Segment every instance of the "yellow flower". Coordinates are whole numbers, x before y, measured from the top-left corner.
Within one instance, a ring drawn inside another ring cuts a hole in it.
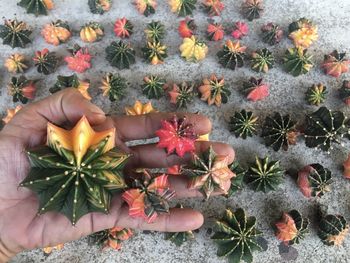
[[[95,132],[90,125],[86,117],[84,115],[75,126],[72,130],[65,130],[51,123],[48,123],[47,132],[47,144],[51,147],[63,151],[72,151],[75,157],[76,165],[80,166],[82,160],[88,149],[93,146],[105,139],[108,140],[103,150],[103,153],[107,152],[112,149],[115,145],[115,128],[100,132]]]
[[[193,36],[189,38],[184,38],[182,45],[180,46],[181,56],[185,58],[187,61],[191,61],[196,62],[204,59],[205,58],[208,51],[208,48],[204,42],[200,41],[194,36]]]
[[[17,105],[19,106],[15,106],[17,107],[13,109],[8,109],[7,112],[7,116],[1,120],[6,124],[15,116],[18,111],[22,109],[22,106],[21,105]]]
[[[141,102],[137,100],[134,105],[133,107],[125,107],[126,115],[142,115],[147,114],[153,112],[155,112],[155,110],[152,105],[151,102],[145,103],[147,104],[142,104]]]
[[[26,69],[28,68],[26,64],[25,63],[25,59],[24,55],[17,53],[15,53],[5,60],[5,64],[4,65],[10,73],[21,73]]]

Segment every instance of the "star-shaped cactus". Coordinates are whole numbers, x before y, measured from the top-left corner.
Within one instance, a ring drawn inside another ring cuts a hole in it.
[[[218,245],[217,255],[221,257],[227,257],[229,262],[236,263],[243,261],[250,263],[253,261],[253,251],[262,251],[262,247],[257,242],[257,238],[262,234],[256,227],[256,217],[248,217],[242,208],[238,208],[237,210],[233,211],[227,208],[222,219],[216,221],[214,229],[215,233],[212,238]]]
[[[106,54],[107,54],[106,58],[110,63],[113,67],[117,67],[119,69],[127,69],[131,67],[129,66],[133,64],[136,62],[135,59],[135,51],[131,46],[130,44],[125,43],[122,41],[117,42],[113,41],[106,49]]]
[[[228,194],[231,184],[231,179],[237,175],[232,172],[228,166],[229,165],[228,156],[220,155],[216,154],[212,147],[209,147],[206,151],[199,155],[193,153],[192,164],[181,169],[182,173],[190,178],[190,181],[188,187],[190,189],[197,189],[208,199],[214,191],[218,191],[224,194]]]
[[[308,88],[307,92],[306,93],[306,99],[309,104],[318,106],[324,102],[328,93],[327,89],[323,84],[319,83],[320,84],[315,84]]]
[[[229,197],[233,195],[236,192],[242,189],[245,176],[247,172],[247,170],[242,167],[238,161],[234,161],[229,167],[232,172],[236,175],[235,177],[231,178],[231,186],[227,194],[227,197]]]
[[[235,42],[230,41],[232,40],[227,40],[225,44],[222,49],[217,53],[218,59],[219,57],[219,62],[223,67],[228,68],[235,70],[236,68],[243,67],[244,63],[245,53],[246,48],[245,46],[241,46],[239,41]]]
[[[25,104],[30,100],[34,99],[35,97],[36,92],[35,81],[27,79],[24,75],[17,77],[12,77],[10,82],[9,82],[7,86],[8,90],[8,94],[13,97],[13,102],[17,102],[19,101],[24,104]]]
[[[171,120],[162,120],[161,125],[161,129],[157,130],[155,134],[159,137],[159,141],[157,147],[161,148],[165,148],[168,154],[176,153],[178,156],[182,157],[188,152],[192,153],[195,149],[195,142],[198,136],[195,132],[194,128],[192,124],[188,123],[186,117],[180,118],[179,119],[175,114]]]
[[[260,18],[261,15],[264,9],[263,6],[263,0],[245,0],[242,6],[243,12],[246,18],[250,21]]]
[[[262,72],[266,73],[274,66],[275,60],[273,55],[272,52],[265,48],[263,49],[261,49],[257,50],[251,54],[251,60],[252,64],[251,68],[256,71],[258,72]]]
[[[243,110],[235,112],[234,117],[233,115],[230,119],[229,126],[230,131],[234,133],[236,137],[240,137],[244,139],[248,137],[252,137],[253,135],[257,133],[257,123],[258,117],[254,116],[253,112],[247,111],[244,108]]]
[[[5,20],[4,25],[0,25],[0,36],[3,40],[3,44],[11,46],[13,48],[19,47],[24,49],[27,44],[31,43],[30,34],[31,36],[32,31],[27,25],[25,22],[16,20]]]
[[[208,105],[212,105],[214,104],[218,107],[220,107],[223,102],[224,104],[228,102],[228,98],[231,94],[231,92],[225,82],[224,78],[218,78],[215,74],[211,74],[210,78],[205,78],[202,83],[202,84],[198,89],[202,96],[201,95],[201,100],[206,101],[207,101]]]
[[[177,15],[180,16],[185,16],[192,15],[194,9],[196,8],[195,5],[197,1],[198,0],[168,0],[171,10],[171,12],[179,14]]]
[[[336,50],[334,50],[331,54],[325,55],[324,60],[321,66],[324,70],[326,74],[337,78],[341,76],[343,74],[348,72],[349,71],[350,59],[346,58],[346,52],[340,53]]]
[[[164,213],[169,213],[169,200],[175,195],[175,191],[171,190],[168,180],[168,175],[164,174],[160,175],[154,175],[147,171],[148,170],[143,170],[142,174],[141,179],[135,179],[132,184],[131,188],[123,193],[122,198],[126,201],[129,206],[129,216],[136,218],[141,218],[147,222],[151,223],[155,221],[159,214]]]
[[[275,45],[279,43],[282,39],[284,34],[282,29],[281,29],[279,25],[275,24],[270,22],[266,24],[261,27],[262,37],[263,41],[271,45]]]
[[[115,128],[100,132],[95,132],[90,125],[86,117],[84,115],[72,130],[65,130],[48,122],[47,133],[47,145],[38,147],[27,152],[32,168],[29,174],[20,184],[20,186],[27,187],[36,193],[39,198],[39,215],[49,211],[56,211],[63,214],[75,225],[78,220],[83,216],[91,212],[99,212],[108,213],[113,193],[120,191],[126,187],[123,177],[122,169],[130,155],[121,152],[115,148]]]
[[[63,76],[61,75],[57,76],[57,80],[54,86],[49,89],[50,93],[55,93],[63,89],[72,87],[77,89],[86,99],[91,100],[91,96],[89,95],[88,90],[90,86],[90,84],[89,80],[84,81],[80,80],[76,74],[72,74],[74,75],[67,76]]]
[[[323,243],[329,246],[338,246],[342,245],[349,231],[349,225],[346,220],[342,215],[337,215],[329,214],[322,218],[319,223],[318,231],[318,235],[320,239],[321,239]]]
[[[133,106],[129,107],[125,107],[126,116],[127,115],[128,115],[132,116],[148,114],[156,111],[153,107],[151,102],[150,102],[143,104],[138,100],[137,99]]]
[[[142,93],[149,99],[157,99],[161,98],[164,94],[165,92],[166,80],[158,76],[152,75],[144,77],[143,82],[145,82],[141,85]]]
[[[157,21],[152,21],[151,23],[147,24],[147,28],[145,30],[146,37],[149,42],[159,42],[164,39],[165,33],[165,27],[161,22]]]
[[[332,111],[325,107],[321,107],[315,112],[309,115],[307,115],[305,131],[304,132],[306,146],[312,148],[317,147],[322,150],[327,151],[333,148],[333,144],[336,143],[340,144],[342,139],[346,134],[350,134],[350,128],[346,126],[346,118],[343,112],[339,111]]]
[[[312,43],[316,41],[318,38],[318,32],[317,26],[316,26],[309,20],[305,18],[300,18],[299,20],[292,22],[289,26],[289,37],[293,42],[295,46],[295,47],[305,49],[310,47]]]
[[[136,8],[140,14],[142,14],[147,17],[148,16],[155,13],[155,10],[157,6],[157,1],[155,0],[136,0],[133,2]]]
[[[43,15],[47,15],[49,10],[53,9],[54,5],[52,0],[22,0],[17,4],[20,6],[26,9],[27,13],[32,14],[33,14],[36,16]]]
[[[253,190],[257,191],[261,191],[265,193],[267,192],[276,190],[281,183],[282,183],[285,171],[280,167],[280,161],[269,161],[269,157],[261,158],[256,157],[255,163],[248,170],[246,178],[248,183],[252,188]]]
[[[266,146],[271,146],[276,152],[282,148],[284,150],[288,150],[289,145],[292,145],[296,144],[296,140],[299,133],[296,129],[296,122],[291,119],[289,115],[282,116],[279,112],[275,112],[273,116],[267,116],[264,124],[262,128],[262,137],[264,138]]]
[[[174,83],[173,86],[172,90],[168,92],[168,93],[170,97],[170,103],[176,105],[177,108],[187,108],[188,104],[192,102],[196,93],[195,91],[194,93],[194,85],[191,83],[183,82],[179,85],[178,85]]]
[[[95,14],[99,14],[101,15],[110,10],[112,5],[112,0],[88,0],[88,3],[91,13]]]
[[[330,169],[324,168],[321,164],[315,163],[306,166],[298,172],[298,176],[297,183],[300,189],[304,196],[308,198],[313,197],[322,197],[325,193],[330,191],[330,185],[332,182],[332,177]]]
[[[289,48],[285,53],[285,54],[283,58],[284,66],[286,71],[294,76],[297,76],[308,73],[313,66],[313,64],[311,60],[312,56],[308,55],[306,49],[303,49],[299,47],[300,48]]]
[[[307,218],[303,218],[299,211],[295,210],[292,210],[288,212],[283,212],[281,219],[275,223],[276,232],[275,233],[277,239],[283,242],[287,245],[299,244],[299,243],[305,236],[308,231],[309,220]]]

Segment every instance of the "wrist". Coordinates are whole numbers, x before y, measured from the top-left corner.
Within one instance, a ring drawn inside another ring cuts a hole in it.
[[[14,255],[15,257],[15,253],[14,253],[10,251],[9,251],[2,241],[1,239],[0,241],[0,263],[4,263],[9,261]]]

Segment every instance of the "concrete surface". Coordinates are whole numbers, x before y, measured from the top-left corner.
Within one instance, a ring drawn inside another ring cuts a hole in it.
[[[336,248],[323,246],[315,232],[315,204],[319,203],[327,205],[330,213],[340,213],[350,220],[350,183],[341,177],[341,163],[345,158],[349,148],[349,143],[344,147],[337,147],[330,155],[313,149],[307,149],[302,141],[288,151],[275,153],[272,149],[264,146],[260,137],[256,137],[245,140],[237,139],[228,132],[227,121],[234,111],[242,108],[251,109],[263,118],[274,111],[287,112],[297,119],[301,119],[305,113],[315,111],[315,107],[307,106],[304,100],[304,94],[308,86],[320,82],[324,83],[330,91],[326,104],[329,108],[349,111],[338,98],[337,90],[345,77],[350,78],[350,74],[343,76],[338,80],[325,76],[317,66],[307,75],[295,78],[285,73],[279,65],[264,76],[267,82],[271,84],[271,95],[266,100],[256,103],[247,102],[239,91],[242,81],[252,76],[260,76],[247,67],[234,71],[222,68],[217,62],[216,53],[221,43],[209,43],[209,54],[203,62],[197,64],[187,63],[180,58],[178,50],[181,41],[177,33],[178,19],[170,10],[165,0],[160,0],[156,14],[147,18],[138,14],[130,1],[114,0],[112,10],[103,16],[90,14],[85,0],[55,0],[56,8],[50,12],[50,16],[36,18],[32,15],[28,15],[12,0],[0,0],[0,16],[22,19],[34,27],[34,43],[21,51],[31,56],[35,50],[47,47],[39,33],[43,25],[49,21],[59,19],[68,20],[75,32],[73,39],[66,44],[57,47],[49,46],[50,50],[55,51],[63,57],[66,53],[65,48],[70,47],[76,42],[81,44],[77,33],[81,25],[92,20],[99,21],[105,26],[106,36],[101,42],[90,45],[91,51],[96,56],[93,60],[93,68],[79,77],[91,79],[93,100],[107,112],[121,112],[125,106],[132,103],[136,99],[147,100],[141,94],[139,86],[145,74],[159,74],[177,82],[193,80],[197,81],[213,72],[224,76],[232,89],[231,101],[220,108],[209,107],[198,99],[189,107],[189,111],[198,111],[211,117],[214,129],[211,139],[227,142],[233,145],[237,152],[237,158],[244,164],[254,160],[254,155],[264,156],[268,154],[277,159],[281,159],[282,165],[287,169],[298,169],[309,163],[319,162],[332,170],[334,178],[333,191],[318,200],[306,200],[298,190],[294,181],[288,175],[278,190],[269,194],[257,193],[246,189],[230,198],[216,197],[205,203],[200,200],[186,200],[185,204],[196,208],[204,213],[206,220],[204,227],[196,235],[196,240],[189,242],[178,248],[167,241],[163,241],[163,233],[139,233],[133,238],[125,243],[121,252],[111,251],[100,252],[97,247],[89,246],[85,239],[67,244],[63,250],[46,257],[41,250],[37,250],[23,253],[14,258],[12,262],[184,262],[226,262],[216,257],[216,246],[210,239],[210,228],[214,217],[219,216],[226,206],[235,207],[241,206],[258,219],[258,228],[264,232],[262,244],[268,247],[267,251],[254,254],[255,262],[287,262],[290,258],[297,262],[350,262],[350,236],[346,240],[344,245]],[[266,46],[259,37],[261,24],[272,21],[286,28],[290,22],[304,16],[313,20],[319,27],[319,41],[310,48],[310,53],[314,55],[314,61],[318,66],[324,54],[336,49],[349,52],[350,34],[350,0],[265,0],[266,11],[262,18],[249,23],[251,32],[242,42],[252,50]],[[137,51],[137,63],[129,70],[123,70],[119,72],[130,81],[129,97],[120,102],[110,103],[108,99],[102,97],[98,85],[104,71],[118,72],[105,61],[104,49],[113,40],[117,40],[112,31],[114,19],[125,16],[135,25],[135,32],[130,39]],[[311,233],[288,254],[279,247],[279,243],[274,236],[270,223],[279,217],[281,210],[299,209],[305,216],[311,217]],[[153,20],[159,20],[166,25],[167,31],[165,43],[169,45],[169,57],[163,66],[151,66],[143,62],[140,56],[140,48],[144,43],[143,30],[146,24]],[[63,64],[56,73],[44,78],[33,67],[26,75],[31,78],[41,79],[38,85],[38,99],[48,95],[48,90],[54,83],[58,74],[69,74],[67,68]],[[225,0],[226,8],[220,19],[227,25],[243,19],[239,13],[241,1]],[[14,106],[6,91],[6,85],[10,76],[1,67],[1,85],[0,112],[4,114],[6,108]],[[200,33],[203,37],[208,18],[198,8],[194,15]],[[284,50],[292,44],[285,38],[282,43],[272,49],[279,63]],[[0,45],[0,63],[3,64],[4,58],[16,50]],[[165,99],[152,101],[159,110],[172,110]]]

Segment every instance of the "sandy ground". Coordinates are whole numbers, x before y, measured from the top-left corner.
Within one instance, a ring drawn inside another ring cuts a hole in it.
[[[209,43],[209,54],[203,62],[196,64],[184,62],[179,55],[178,48],[181,42],[177,33],[178,17],[171,13],[166,1],[160,1],[156,14],[147,18],[138,14],[130,1],[113,0],[113,9],[103,16],[91,14],[85,0],[55,0],[56,8],[46,17],[37,17],[25,14],[24,10],[16,5],[16,1],[0,0],[0,15],[7,18],[16,17],[29,23],[34,29],[34,43],[21,51],[30,56],[37,50],[48,46],[39,35],[42,26],[52,20],[60,19],[67,20],[75,32],[74,37],[67,44],[56,47],[49,46],[50,50],[55,51],[62,56],[67,54],[66,48],[76,43],[82,44],[77,33],[81,25],[89,21],[98,21],[104,25],[107,34],[101,42],[89,46],[94,56],[93,67],[79,77],[91,79],[93,101],[107,112],[116,113],[120,112],[137,98],[146,101],[145,97],[141,95],[140,86],[143,77],[148,74],[159,74],[173,81],[197,81],[213,73],[224,76],[232,91],[229,102],[220,108],[210,107],[198,99],[187,109],[193,112],[198,111],[209,116],[213,123],[212,140],[223,141],[230,144],[236,149],[238,160],[245,164],[253,161],[255,155],[261,156],[270,155],[274,159],[280,159],[284,169],[299,169],[309,163],[319,162],[333,171],[334,180],[331,191],[319,200],[306,200],[298,190],[294,181],[288,175],[278,190],[268,194],[256,193],[247,188],[228,199],[221,197],[215,197],[204,203],[200,200],[185,200],[184,204],[201,210],[206,218],[205,224],[196,235],[196,240],[189,242],[178,248],[163,239],[163,233],[137,233],[135,237],[126,243],[120,252],[110,250],[101,252],[97,247],[88,245],[86,239],[66,244],[63,250],[46,257],[41,250],[20,253],[12,262],[175,262],[226,262],[216,257],[216,247],[210,239],[213,218],[220,216],[225,207],[243,207],[249,214],[257,217],[259,229],[264,233],[260,242],[267,251],[256,253],[254,262],[286,262],[290,260],[297,262],[350,262],[350,239],[346,240],[343,246],[334,248],[322,245],[315,232],[315,207],[317,203],[327,205],[330,213],[340,213],[350,220],[350,183],[341,177],[341,163],[345,159],[349,142],[343,147],[337,147],[329,155],[314,149],[307,149],[302,141],[287,152],[275,152],[270,148],[265,147],[261,138],[257,136],[246,140],[236,139],[228,130],[227,122],[234,111],[245,108],[254,111],[263,120],[265,116],[277,111],[291,114],[294,118],[302,120],[305,113],[314,112],[317,108],[305,104],[304,93],[310,85],[320,82],[324,83],[330,91],[325,105],[333,109],[349,111],[338,98],[338,89],[343,81],[349,74],[336,79],[325,76],[317,66],[309,74],[295,78],[285,73],[279,64],[263,77],[271,86],[271,94],[266,100],[256,103],[247,102],[239,91],[242,81],[252,76],[260,76],[247,67],[234,71],[223,69],[217,62],[216,55],[221,43]],[[266,0],[266,11],[262,18],[249,23],[251,33],[242,41],[251,51],[265,46],[259,35],[261,25],[271,21],[279,24],[285,29],[291,21],[307,16],[319,25],[319,40],[309,50],[318,66],[324,55],[335,49],[349,52],[350,34],[350,0],[333,1],[329,0]],[[120,102],[110,103],[108,99],[103,98],[98,87],[104,72],[120,72],[105,61],[104,49],[112,41],[116,39],[112,31],[114,19],[126,16],[135,25],[135,31],[130,40],[138,52],[137,63],[129,70],[123,70],[119,73],[130,81],[129,97]],[[280,216],[282,210],[298,209],[306,216],[310,217],[312,223],[310,233],[303,241],[288,252],[283,249],[275,238],[270,223]],[[145,42],[143,31],[145,24],[153,20],[158,20],[165,24],[168,32],[165,41],[169,46],[169,57],[163,66],[149,66],[140,57],[140,49]],[[26,73],[27,77],[41,80],[38,84],[38,99],[49,95],[48,89],[54,84],[57,75],[71,73],[63,64],[56,73],[46,77],[40,76],[33,67]],[[229,25],[236,21],[243,19],[239,12],[241,1],[225,0],[226,8],[219,20]],[[6,84],[10,77],[2,66],[0,70],[1,82],[0,113],[5,114],[6,108],[13,107],[12,99],[6,93]],[[199,8],[193,13],[200,35],[204,35],[208,19]],[[286,48],[292,45],[286,38],[278,46],[271,48],[279,63]],[[161,110],[172,110],[166,98],[153,101],[155,107]],[[8,55],[17,50],[0,45],[0,65]]]

